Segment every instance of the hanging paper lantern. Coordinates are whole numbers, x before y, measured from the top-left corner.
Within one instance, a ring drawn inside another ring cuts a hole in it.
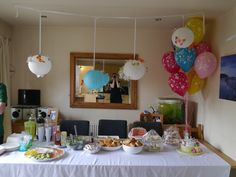
[[[86,86],[89,90],[98,90],[102,89],[104,85],[106,85],[109,81],[109,76],[108,74],[98,70],[89,70],[86,74],[85,72],[84,78],[84,82]]]
[[[188,72],[190,70],[194,63],[196,57],[196,53],[194,48],[180,48],[175,51],[175,58],[176,62],[184,72]]]
[[[126,77],[130,79],[131,80],[138,80],[143,77],[143,76],[145,73],[145,66],[138,60],[130,60],[126,62],[124,66],[124,71],[123,71]]]
[[[212,74],[215,70],[217,66],[217,60],[216,58],[212,53],[208,52],[203,52],[205,53],[201,53],[196,59],[196,60],[194,64],[194,68],[199,77],[202,79],[206,78]]]
[[[201,17],[193,17],[189,19],[186,24],[186,27],[190,28],[193,31],[194,35],[194,42],[193,40],[194,45],[195,45],[199,44],[202,40],[204,36],[203,26],[203,24],[204,26],[203,21]]]
[[[28,57],[27,61],[28,65],[28,66],[31,72],[35,74],[38,78],[41,77],[42,77],[48,73],[51,69],[52,63],[51,65],[51,60],[46,56],[40,55],[37,55],[33,56]]]
[[[172,90],[173,91],[181,96],[184,96],[188,88],[188,79],[185,73],[181,72],[178,72],[173,74],[169,77],[168,82],[168,83]]]
[[[121,79],[125,80],[129,80],[129,79],[124,73],[124,66],[120,67],[120,68],[118,72],[120,80]]]
[[[202,42],[198,44],[195,48],[197,56],[202,53],[205,52],[211,52],[211,49],[209,45],[205,42]]]
[[[184,48],[188,47],[192,44],[194,39],[194,35],[192,31],[188,28],[186,27],[181,27],[183,28],[178,28],[177,31],[176,29],[172,35],[172,41],[174,45],[180,48]]]
[[[176,62],[174,54],[174,52],[172,51],[165,53],[162,58],[162,63],[164,67],[167,71],[171,73],[175,73],[179,71],[180,67],[179,66]]]

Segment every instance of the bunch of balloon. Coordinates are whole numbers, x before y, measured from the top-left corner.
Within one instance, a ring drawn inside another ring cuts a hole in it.
[[[179,28],[173,32],[172,37],[172,42],[174,46],[174,50],[165,53],[162,58],[162,63],[166,71],[170,73],[168,83],[173,92],[177,93],[179,95],[184,97],[187,102],[188,100],[188,94],[192,95],[200,91],[204,87],[206,78],[213,74],[217,66],[217,61],[215,56],[211,53],[211,49],[207,43],[203,41],[204,35],[204,22],[203,18],[199,17],[190,17],[187,21],[184,27]],[[185,115],[185,119],[187,119],[187,115]]]

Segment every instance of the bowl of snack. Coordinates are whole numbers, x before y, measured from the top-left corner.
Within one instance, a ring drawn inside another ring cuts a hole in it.
[[[67,149],[68,148],[75,150],[82,150],[84,146],[84,142],[82,138],[80,137],[69,137],[71,136],[67,137],[66,142]]]
[[[85,152],[92,154],[99,152],[101,148],[101,145],[97,143],[88,143],[90,144],[86,144],[83,149]]]
[[[108,138],[110,137],[102,139],[99,140],[99,144],[101,145],[102,149],[108,151],[112,151],[117,150],[121,148],[121,143],[119,139],[113,138]]]
[[[143,143],[142,143],[138,140],[137,140],[134,138],[130,139],[127,139],[123,141],[123,145],[122,146],[124,151],[131,154],[136,154],[141,152],[143,148]]]

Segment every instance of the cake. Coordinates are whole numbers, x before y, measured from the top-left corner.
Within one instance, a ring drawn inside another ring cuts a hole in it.
[[[189,153],[201,153],[202,151],[202,150],[199,143],[196,139],[192,138],[184,138],[186,139],[182,139],[180,143],[180,149],[182,152]]]

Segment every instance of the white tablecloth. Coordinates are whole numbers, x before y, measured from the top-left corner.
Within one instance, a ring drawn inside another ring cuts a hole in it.
[[[66,149],[66,154],[60,159],[49,162],[36,162],[25,157],[23,152],[15,152],[5,153],[0,156],[0,177],[77,177],[75,176],[82,177],[229,177],[230,169],[230,165],[214,153],[204,147],[204,154],[199,156],[191,156],[180,154],[171,146],[165,146],[164,151],[162,152],[143,152],[134,155],[128,154],[121,149],[120,150],[111,152],[107,151],[101,151],[96,154],[88,154],[83,151],[75,151]]]

